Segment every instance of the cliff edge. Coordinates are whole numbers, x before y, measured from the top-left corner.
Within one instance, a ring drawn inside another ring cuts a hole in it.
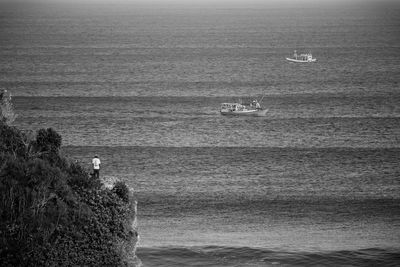
[[[36,134],[23,132],[16,128],[8,125],[5,120],[0,120],[0,266],[140,266],[140,261],[136,257],[135,253],[138,240],[136,225],[137,202],[135,201],[133,192],[121,181],[110,184],[92,177],[85,169],[76,162],[71,162],[62,155],[61,145],[62,137],[51,128],[38,130]]]

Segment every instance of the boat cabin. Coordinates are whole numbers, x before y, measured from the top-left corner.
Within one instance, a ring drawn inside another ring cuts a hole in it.
[[[302,60],[307,61],[311,61],[313,60],[312,55],[311,53],[306,53],[308,54],[300,54],[299,59]]]
[[[221,111],[241,111],[246,110],[246,106],[239,103],[222,103],[221,106]]]
[[[311,52],[298,55],[296,50],[295,49],[292,59],[288,58],[287,59],[292,61],[301,62],[312,62],[316,61],[316,59],[312,57],[312,56]]]

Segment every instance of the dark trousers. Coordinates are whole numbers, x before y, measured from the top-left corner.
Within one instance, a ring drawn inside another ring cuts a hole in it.
[[[93,172],[93,174],[95,178],[99,178],[99,169],[94,169]]]

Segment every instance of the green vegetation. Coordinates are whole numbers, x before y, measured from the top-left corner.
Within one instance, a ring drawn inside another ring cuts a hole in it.
[[[35,137],[30,137],[15,127],[8,125],[9,120],[4,118],[4,111],[0,116],[0,265],[2,266],[126,266],[134,255],[134,250],[137,240],[137,233],[132,227],[132,222],[135,217],[135,204],[126,185],[120,182],[111,190],[104,188],[99,180],[91,177],[83,167],[62,157],[60,152],[62,139],[60,135],[51,128],[39,130]]]

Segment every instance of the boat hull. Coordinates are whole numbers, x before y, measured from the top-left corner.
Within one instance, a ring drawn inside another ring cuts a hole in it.
[[[316,62],[316,59],[314,58],[310,60],[301,60],[289,58],[287,58],[285,59],[291,62],[300,63],[309,63]]]
[[[226,111],[222,110],[219,112],[223,115],[234,116],[248,116],[261,117],[266,116],[266,114],[268,111],[268,109],[264,109],[260,110],[254,110],[236,111]]]

